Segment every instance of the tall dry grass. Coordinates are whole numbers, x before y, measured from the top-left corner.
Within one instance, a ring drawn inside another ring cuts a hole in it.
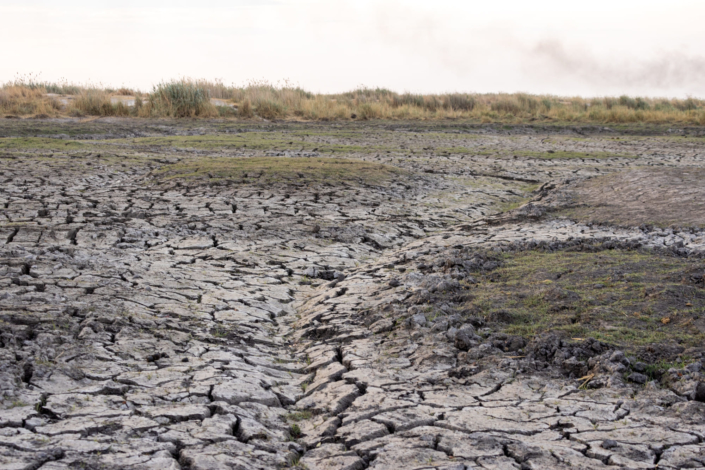
[[[384,119],[432,120],[441,119],[464,119],[482,122],[504,122],[513,123],[543,121],[552,122],[609,124],[638,122],[651,123],[673,123],[705,125],[705,101],[691,98],[685,100],[635,97],[601,98],[562,97],[547,95],[530,95],[525,93],[507,94],[478,94],[456,93],[422,95],[407,93],[398,93],[382,88],[360,88],[341,94],[313,94],[299,87],[286,83],[276,85],[263,81],[254,81],[240,87],[227,87],[221,82],[210,82],[201,80],[197,83],[214,96],[230,100],[241,108],[240,117],[258,116],[267,119],[278,119],[297,118],[307,120]]]
[[[28,88],[32,90],[42,90],[46,93],[65,95],[72,95],[80,93],[87,86],[81,86],[69,83],[66,79],[62,79],[57,82],[52,82],[41,79],[39,75],[31,74],[18,76],[13,80],[5,84],[4,87],[15,87]]]
[[[0,113],[7,115],[21,116],[32,115],[44,115],[53,116],[57,114],[61,108],[61,104],[54,98],[47,97],[44,89],[23,87],[21,86],[9,85],[0,88]]]
[[[111,116],[126,117],[131,115],[130,107],[121,102],[113,103],[109,93],[103,90],[95,89],[82,90],[69,105],[69,114],[76,116]]]
[[[74,85],[67,82],[53,83],[24,78],[6,84],[0,88],[0,112],[21,115],[71,113],[79,115],[162,117],[236,117],[240,119],[262,118],[270,120],[285,119],[310,120],[390,119],[419,120],[462,119],[477,122],[498,122],[509,123],[542,122],[607,124],[637,123],[705,125],[705,101],[693,98],[671,99],[622,96],[598,98],[562,97],[549,95],[511,94],[475,94],[461,93],[429,94],[397,93],[387,89],[362,87],[344,93],[332,94],[315,94],[288,82],[273,84],[266,81],[252,81],[241,86],[225,85],[222,80],[183,79],[157,84],[149,94],[126,88],[117,89]],[[135,107],[128,107],[123,104],[110,102],[110,95],[136,95]],[[48,92],[76,97],[67,107],[47,97]],[[235,107],[213,105],[212,99],[225,100]]]

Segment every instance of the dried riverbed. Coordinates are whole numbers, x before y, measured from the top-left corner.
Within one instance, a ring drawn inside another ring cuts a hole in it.
[[[705,305],[705,219],[697,176],[702,172],[705,149],[699,129],[505,128],[451,124],[299,124],[102,119],[98,120],[0,120],[0,468],[56,470],[77,469],[350,469],[705,468],[705,385],[702,373]]]

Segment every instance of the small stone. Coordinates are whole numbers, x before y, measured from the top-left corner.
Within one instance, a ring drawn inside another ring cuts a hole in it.
[[[610,362],[616,363],[620,363],[628,367],[629,363],[629,362],[622,351],[614,351],[610,357]]]
[[[476,336],[474,326],[467,324],[461,327],[455,334],[455,341],[454,343],[457,348],[461,350],[466,351],[475,346],[479,343],[475,339]]]
[[[656,391],[660,389],[660,388],[657,381],[655,380],[651,380],[653,381],[650,381],[645,385],[644,390],[649,391]]]
[[[626,371],[628,369],[623,364],[619,363],[609,363],[604,366],[608,369],[608,370],[614,374],[620,374]]]
[[[24,424],[24,427],[29,430],[33,431],[36,427],[45,425],[47,422],[46,420],[38,417],[32,417],[34,418],[27,419]]]
[[[632,367],[633,370],[637,372],[643,373],[646,369],[646,365],[642,362],[635,362]]]
[[[699,382],[696,386],[695,390],[694,399],[695,400],[701,402],[705,402],[705,382]]]
[[[426,314],[420,313],[413,315],[410,320],[411,325],[414,326],[421,327],[425,326],[427,321],[425,315]]]
[[[617,447],[618,447],[618,445],[617,441],[611,439],[607,439],[602,442],[601,447],[605,449],[611,449]]]
[[[637,372],[634,372],[628,376],[627,379],[631,382],[639,384],[645,384],[649,378],[645,375]]]
[[[696,373],[700,371],[702,367],[702,364],[699,362],[695,362],[686,366],[686,369],[691,372]]]

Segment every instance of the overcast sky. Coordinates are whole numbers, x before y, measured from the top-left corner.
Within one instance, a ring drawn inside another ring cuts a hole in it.
[[[360,85],[415,92],[523,92],[594,96],[626,94],[677,97],[692,96],[705,97],[705,0],[594,0],[578,2],[567,0],[353,0],[203,0],[195,1],[0,0],[0,82],[30,73],[39,74],[41,79],[130,86],[148,90],[155,82],[182,77],[221,79],[227,84],[243,84],[252,79],[289,80],[317,93],[345,91]]]

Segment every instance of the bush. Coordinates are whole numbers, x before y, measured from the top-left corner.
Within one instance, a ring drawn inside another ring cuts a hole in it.
[[[103,91],[95,90],[91,90],[80,93],[72,103],[72,107],[80,111],[84,115],[102,115],[101,110],[111,104],[109,95]]]
[[[209,96],[206,90],[187,80],[181,80],[167,83],[161,83],[155,86],[149,96],[148,110],[149,114],[154,116],[177,117],[213,117],[218,116],[218,111],[210,102]]]
[[[636,109],[636,100],[632,98],[625,95],[621,95],[623,96],[620,96],[618,104],[627,108],[632,109]]]
[[[528,95],[524,94],[519,94],[517,97],[519,104],[523,111],[531,113],[535,113],[538,110],[539,104],[538,100]]]
[[[73,115],[114,116],[126,117],[130,115],[129,107],[121,101],[114,104],[111,101],[110,95],[104,91],[95,89],[81,92],[71,104]]]
[[[258,102],[256,106],[256,114],[262,118],[271,120],[286,116],[286,111],[285,107],[281,104],[273,100],[263,100]]]
[[[657,111],[661,111],[670,112],[676,110],[676,109],[669,100],[661,100],[654,105],[654,109]]]
[[[220,117],[234,117],[238,115],[238,113],[236,109],[232,107],[228,106],[216,106],[216,108],[218,112]]]
[[[61,107],[60,103],[54,99],[45,97],[45,93],[43,88],[32,88],[13,85],[0,88],[0,112],[16,115],[54,115]]]
[[[240,105],[238,108],[238,116],[241,117],[245,118],[249,118],[253,117],[253,113],[250,101],[246,98]]]
[[[358,117],[363,120],[377,119],[381,117],[382,113],[378,105],[369,103],[361,103],[358,108]]]
[[[699,102],[692,98],[688,98],[688,99],[681,101],[680,100],[676,102],[675,107],[679,110],[684,112],[697,110],[699,107]]]
[[[135,95],[135,94],[134,90],[128,88],[122,87],[115,91],[116,96],[117,95],[126,96],[131,96]]]
[[[640,110],[649,110],[650,106],[648,102],[643,99],[639,97],[640,98],[636,98],[636,105],[635,109]]]
[[[407,93],[400,95],[396,94],[392,97],[391,102],[392,107],[397,108],[403,106],[409,106],[424,107],[425,104],[423,95],[419,95]]]
[[[447,110],[464,111],[472,111],[475,107],[477,103],[475,98],[471,96],[463,94],[454,94],[446,95],[443,104],[443,108]]]
[[[513,99],[508,98],[504,98],[494,102],[491,105],[491,109],[499,113],[508,114],[518,115],[521,111],[521,107],[517,101]]]

